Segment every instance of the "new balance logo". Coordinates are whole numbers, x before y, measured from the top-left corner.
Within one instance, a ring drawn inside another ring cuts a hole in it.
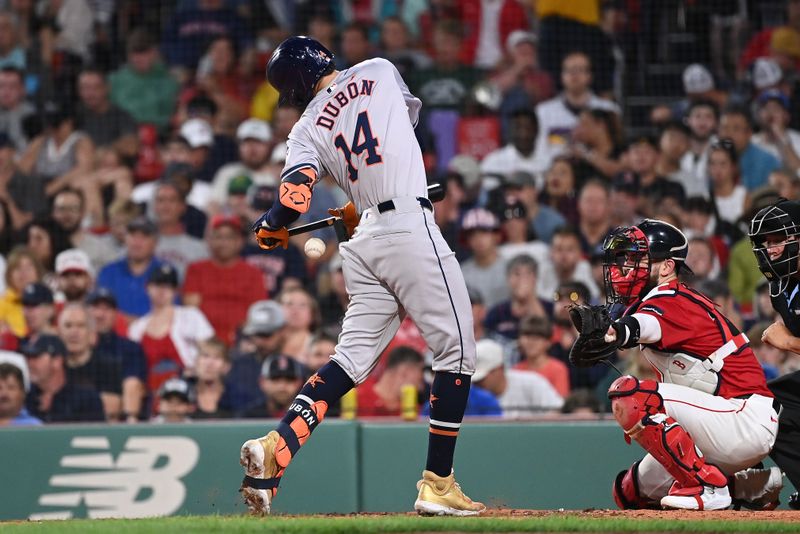
[[[173,514],[182,506],[187,491],[181,480],[196,466],[199,456],[199,447],[191,438],[177,436],[131,437],[127,439],[124,449],[115,459],[111,453],[109,440],[103,436],[74,437],[70,443],[77,453],[61,457],[60,466],[66,472],[53,475],[48,482],[52,492],[41,495],[38,502],[43,511],[29,515],[31,520],[54,519],[66,519],[83,516],[91,518],[125,517],[132,518]]]

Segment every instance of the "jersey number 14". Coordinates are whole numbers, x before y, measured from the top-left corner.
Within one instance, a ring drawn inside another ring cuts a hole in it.
[[[357,115],[356,127],[352,142],[349,146],[341,132],[335,139],[335,145],[343,154],[347,163],[348,175],[349,179],[354,182],[358,179],[358,168],[354,165],[353,156],[357,158],[366,150],[367,156],[365,161],[368,166],[382,162],[382,157],[377,151],[379,144],[378,139],[373,136],[367,111],[362,111]]]

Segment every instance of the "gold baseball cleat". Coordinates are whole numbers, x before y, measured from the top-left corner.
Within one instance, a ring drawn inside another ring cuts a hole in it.
[[[284,469],[278,465],[275,456],[275,451],[280,435],[275,431],[271,431],[264,437],[249,440],[244,443],[240,452],[240,464],[245,468],[245,478],[240,489],[243,498],[251,513],[261,515],[270,513],[271,500],[277,492],[277,481],[282,474]]]
[[[452,473],[447,477],[441,477],[430,471],[424,470],[422,479],[417,484],[419,494],[414,506],[415,510],[421,515],[477,516],[487,508],[481,503],[472,501],[469,497],[464,494]]]

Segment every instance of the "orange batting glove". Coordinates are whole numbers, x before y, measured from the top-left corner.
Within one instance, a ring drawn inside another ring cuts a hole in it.
[[[265,250],[272,250],[280,246],[285,249],[288,249],[289,237],[288,231],[286,227],[282,227],[276,230],[272,230],[262,226],[255,230],[256,239],[259,247]]]
[[[353,202],[349,202],[340,208],[332,208],[328,210],[328,213],[333,216],[340,218],[344,223],[348,233],[348,236],[352,236],[359,223],[360,219]]]

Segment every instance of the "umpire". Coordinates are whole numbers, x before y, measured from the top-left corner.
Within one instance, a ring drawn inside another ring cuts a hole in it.
[[[782,321],[777,321],[767,328],[762,337],[763,341],[779,349],[800,354],[800,203],[781,199],[777,204],[760,209],[751,222],[749,235],[759,268],[769,282],[770,295],[773,308],[781,317]],[[770,456],[785,473],[796,489],[800,489],[800,370],[771,381],[768,386],[782,406],[777,439]],[[789,504],[793,509],[800,509],[797,492],[792,495]]]

